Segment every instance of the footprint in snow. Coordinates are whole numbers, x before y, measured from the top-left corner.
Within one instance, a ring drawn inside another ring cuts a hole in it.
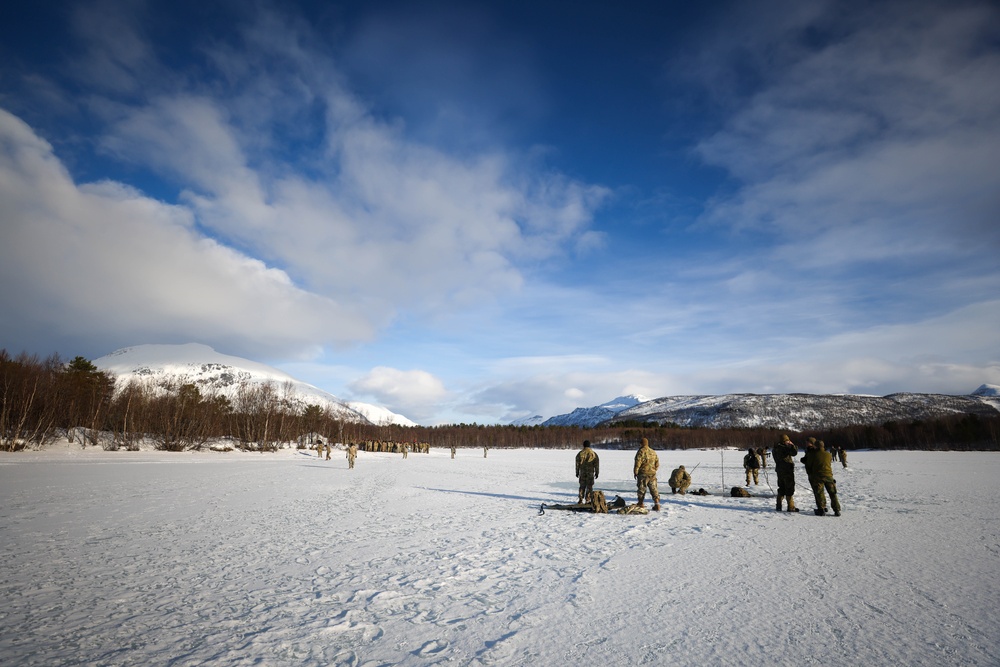
[[[438,654],[448,648],[449,644],[447,641],[441,640],[433,640],[424,644],[419,650],[415,652],[415,655],[422,657],[432,656]]]

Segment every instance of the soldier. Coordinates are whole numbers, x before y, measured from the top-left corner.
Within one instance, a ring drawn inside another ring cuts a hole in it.
[[[805,465],[810,484],[814,493],[816,504],[815,514],[822,517],[826,512],[826,499],[824,491],[830,495],[830,504],[835,516],[841,516],[841,508],[837,495],[836,482],[833,477],[831,468],[832,458],[831,454],[825,450],[824,441],[819,441],[814,448],[810,449],[802,460]]]
[[[775,467],[778,479],[777,502],[776,510],[781,512],[783,499],[787,497],[787,511],[792,512],[800,511],[795,506],[793,496],[795,490],[794,473],[794,458],[797,453],[797,449],[788,436],[783,434],[781,442],[773,446],[772,453],[775,463]]]
[[[407,443],[403,443],[401,447],[402,451],[402,456],[403,460],[408,458],[409,446]]]
[[[355,460],[357,456],[357,446],[352,442],[347,449],[347,453],[346,456],[348,460],[349,465],[349,469],[353,469],[355,465]]]
[[[691,483],[691,477],[682,464],[679,467],[673,470],[668,481],[673,494],[679,493],[684,495]]]
[[[329,439],[328,440],[325,445],[325,460],[331,460],[332,447],[331,446]]]
[[[451,458],[454,459],[456,455],[456,450],[457,452],[456,446],[452,445],[451,448]]]
[[[756,451],[752,448],[748,448],[747,453],[743,459],[743,463],[746,474],[746,486],[749,486],[752,478],[754,484],[759,486],[759,471],[760,463]]]
[[[767,468],[767,459],[768,455],[767,450],[763,447],[757,448],[757,453],[761,463],[761,468]]]
[[[483,449],[484,454],[484,458],[487,458],[488,448],[489,447],[484,446]]]
[[[843,468],[847,468],[847,452],[845,448],[841,446],[838,451],[839,455],[839,459],[842,464]]]
[[[658,470],[659,462],[658,455],[649,446],[648,439],[643,438],[642,443],[635,456],[633,474],[637,482],[638,507],[644,507],[644,499],[647,488],[653,499],[654,504],[651,510],[660,511],[660,502],[656,477]]]
[[[576,455],[575,464],[575,474],[579,481],[578,503],[590,502],[593,492],[594,481],[599,477],[599,458],[592,448],[589,440],[583,440],[583,449]]]
[[[324,454],[324,450],[323,443],[321,439],[317,439],[317,443],[316,443],[315,447],[317,451],[317,455],[322,458]]]

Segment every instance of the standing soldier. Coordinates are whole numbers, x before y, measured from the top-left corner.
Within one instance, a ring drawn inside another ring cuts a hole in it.
[[[454,459],[456,455],[456,446],[452,445],[451,448],[451,458]]]
[[[403,460],[408,458],[409,446],[407,443],[403,443],[402,446],[402,456]]]
[[[659,463],[658,455],[649,446],[648,439],[643,438],[642,443],[635,456],[633,475],[637,482],[638,507],[644,507],[645,492],[648,488],[654,503],[652,511],[660,511],[660,502],[657,484],[657,475]]]
[[[592,448],[589,440],[584,440],[582,450],[576,455],[575,464],[576,476],[579,480],[578,503],[590,502],[593,491],[594,482],[599,476],[599,458]]]
[[[847,452],[844,446],[840,446],[838,450],[839,455],[839,459],[842,464],[843,468],[847,468]]]
[[[328,439],[325,445],[325,460],[331,460],[332,447],[330,443],[330,440]]]
[[[810,484],[814,493],[816,504],[815,514],[822,517],[826,512],[826,499],[824,491],[830,495],[830,504],[835,516],[841,516],[841,508],[837,494],[836,483],[831,470],[832,457],[830,453],[826,451],[823,441],[819,441],[815,447],[809,450],[802,460],[805,465]]]
[[[757,453],[761,463],[761,467],[767,469],[767,460],[768,454],[766,448],[762,447],[757,448]]]
[[[357,446],[352,442],[348,447],[346,456],[348,460],[349,465],[349,469],[353,469],[355,465],[355,460],[357,456]]]
[[[797,453],[797,449],[788,436],[783,434],[781,442],[772,447],[772,453],[775,463],[775,467],[778,479],[777,500],[776,510],[781,512],[783,498],[787,498],[787,511],[792,512],[800,511],[795,507],[793,496],[795,490],[794,471],[794,458]]]
[[[747,453],[743,459],[743,463],[746,474],[746,486],[749,486],[752,478],[754,484],[759,486],[759,472],[760,462],[757,454],[753,448],[748,448]]]
[[[487,458],[488,448],[487,446],[484,446],[483,449],[484,454],[484,458]]]
[[[684,495],[691,484],[691,477],[682,464],[679,467],[673,470],[668,482],[672,493]]]
[[[316,448],[317,454],[321,459],[324,455],[324,448],[322,439],[317,439]]]

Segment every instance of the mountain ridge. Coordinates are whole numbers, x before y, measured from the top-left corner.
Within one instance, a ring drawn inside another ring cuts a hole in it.
[[[134,380],[148,382],[161,386],[168,384],[193,384],[206,393],[217,393],[233,399],[242,385],[272,383],[278,391],[284,391],[286,386],[290,389],[290,400],[300,409],[312,404],[328,410],[337,418],[352,422],[377,424],[394,423],[410,426],[413,422],[382,407],[356,401],[354,406],[323,390],[295,378],[282,371],[258,362],[217,352],[211,347],[197,342],[177,345],[146,344],[121,348],[92,362],[97,368],[110,373],[123,381]]]

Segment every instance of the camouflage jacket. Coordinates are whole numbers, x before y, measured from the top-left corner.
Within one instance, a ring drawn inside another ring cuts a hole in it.
[[[832,460],[832,456],[828,451],[820,449],[814,449],[807,453],[803,460],[809,480],[823,480],[833,477],[831,464]]]
[[[690,484],[691,480],[690,474],[686,471],[676,467],[673,471],[669,480],[669,485],[673,488],[678,488],[685,484]]]
[[[599,457],[590,447],[586,447],[579,452],[576,457],[576,476],[579,477],[583,474],[591,474],[595,477],[599,477]]]
[[[648,446],[644,446],[639,449],[636,454],[634,464],[633,476],[655,477],[657,473],[659,464],[658,454]]]
[[[792,464],[794,465],[794,458],[798,451],[794,444],[789,443],[785,444],[780,443],[773,446],[772,453],[775,462],[782,462]]]

